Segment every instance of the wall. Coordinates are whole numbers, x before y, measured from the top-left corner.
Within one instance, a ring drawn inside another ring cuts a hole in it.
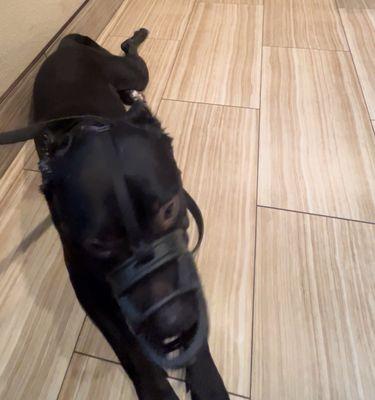
[[[48,43],[59,30],[86,0],[0,0],[0,97]]]

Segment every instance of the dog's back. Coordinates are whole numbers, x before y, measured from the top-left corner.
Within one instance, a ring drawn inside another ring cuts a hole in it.
[[[114,56],[109,53],[78,41],[74,37],[68,36],[63,40],[58,48],[43,64],[37,76],[34,87],[34,111],[33,116],[36,121],[62,117],[73,115],[88,114],[99,115],[109,117],[115,117],[124,112],[122,101],[111,83],[108,70]]]

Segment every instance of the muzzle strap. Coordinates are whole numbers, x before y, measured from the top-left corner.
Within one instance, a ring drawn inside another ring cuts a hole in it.
[[[186,200],[188,210],[189,210],[193,217],[197,225],[198,233],[198,240],[193,250],[193,253],[197,253],[196,252],[199,248],[202,242],[204,233],[204,223],[202,214],[196,202],[195,201],[185,189],[184,188],[184,193]]]

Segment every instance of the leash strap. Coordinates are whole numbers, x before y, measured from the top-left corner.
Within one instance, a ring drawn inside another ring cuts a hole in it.
[[[66,121],[74,119],[79,119],[83,120],[87,118],[94,119],[106,123],[110,123],[110,120],[100,116],[92,115],[86,114],[88,115],[78,115],[66,117],[57,118],[32,124],[30,126],[17,129],[0,133],[0,145],[9,144],[26,141],[32,139],[33,139],[51,123],[60,122]]]

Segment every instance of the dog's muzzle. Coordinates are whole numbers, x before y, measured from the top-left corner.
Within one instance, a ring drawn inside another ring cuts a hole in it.
[[[113,292],[129,326],[136,336],[144,352],[151,360],[164,368],[181,368],[192,362],[195,356],[207,339],[208,331],[208,320],[206,306],[199,277],[196,268],[192,253],[188,250],[185,237],[185,232],[181,230],[176,230],[149,244],[149,251],[151,255],[143,250],[141,255],[137,252],[124,263],[111,272],[107,278],[112,288]],[[198,306],[198,320],[191,330],[175,338],[166,344],[154,343],[142,332],[142,328],[148,320],[164,307],[180,297],[188,293],[193,294],[196,298]],[[152,278],[154,273],[167,265],[170,261],[177,263],[178,288],[173,292],[141,312],[132,301],[130,294],[133,288],[139,283],[148,278]]]
[[[133,250],[133,255],[106,276],[114,296],[130,328],[135,335],[144,353],[154,362],[164,368],[181,368],[193,362],[195,356],[207,340],[208,332],[208,320],[206,304],[197,270],[192,253],[188,250],[185,230],[177,229],[150,243],[144,242],[142,232],[137,220],[136,216],[125,178],[125,173],[117,155],[113,136],[109,133],[103,136],[104,144],[103,149],[109,149],[114,164],[113,185],[122,216],[122,221],[126,229],[128,238]],[[142,328],[154,315],[177,299],[187,294],[194,295],[198,306],[198,313],[195,324],[188,332],[183,332],[180,336],[172,338],[168,343],[157,343],[144,334]],[[166,266],[171,262],[177,264],[177,282],[176,289],[171,293],[145,310],[140,310],[132,300],[130,294],[132,290],[136,285]],[[193,252],[199,248],[203,235],[203,219],[199,208],[191,196],[184,190],[182,194],[185,198],[187,207],[194,218],[198,228],[198,242]]]

